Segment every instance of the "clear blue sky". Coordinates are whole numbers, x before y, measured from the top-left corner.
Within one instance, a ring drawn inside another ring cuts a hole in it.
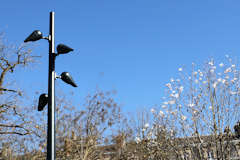
[[[116,0],[43,0],[39,1],[29,0],[8,0],[2,2],[0,6],[1,21],[0,29],[6,32],[6,36],[9,42],[20,44],[33,30],[38,29],[47,35],[49,30],[49,11],[55,11],[55,17],[56,45],[63,42],[76,50],[68,55],[59,56],[56,63],[56,69],[59,74],[63,71],[69,71],[72,75],[79,86],[76,90],[58,80],[56,87],[61,89],[64,93],[74,92],[73,102],[80,103],[87,94],[95,90],[96,86],[105,90],[110,90],[115,89],[117,93],[116,97],[118,102],[122,104],[125,111],[134,112],[141,107],[145,107],[149,108],[155,104],[160,104],[164,91],[164,86],[172,77],[176,77],[178,68],[182,66],[191,67],[192,61],[200,64],[212,56],[218,60],[224,59],[224,55],[228,54],[234,58],[240,59],[240,0],[234,0]],[[47,91],[48,45],[46,41],[42,40],[34,44],[34,54],[42,55],[41,63],[29,70],[19,70],[16,75],[17,81],[20,85],[27,89],[29,99],[31,99],[31,92],[40,91]]]

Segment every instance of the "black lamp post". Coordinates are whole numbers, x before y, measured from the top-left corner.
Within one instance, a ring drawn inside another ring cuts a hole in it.
[[[49,65],[48,86],[48,94],[41,94],[39,98],[38,111],[42,111],[47,103],[48,105],[48,119],[47,138],[47,160],[55,160],[56,155],[56,151],[55,140],[56,142],[55,129],[55,79],[59,77],[56,76],[55,69],[55,62],[56,56],[60,55],[61,54],[65,54],[71,51],[73,51],[73,49],[63,44],[59,44],[57,47],[57,53],[55,53],[54,24],[54,12],[50,12],[50,25],[49,36],[47,37],[43,37],[42,33],[38,30],[36,30],[29,35],[24,41],[24,42],[35,41],[42,39],[44,39],[48,40],[49,44]],[[63,81],[75,87],[77,87],[77,86],[68,72],[63,72],[60,77]]]

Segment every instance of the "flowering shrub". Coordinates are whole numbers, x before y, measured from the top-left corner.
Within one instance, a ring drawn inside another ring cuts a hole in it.
[[[239,107],[240,83],[239,79],[240,73],[239,68],[227,54],[224,62],[218,63],[211,59],[203,64],[202,68],[193,63],[190,72],[189,72],[183,68],[178,68],[178,77],[169,79],[171,80],[165,86],[165,97],[163,97],[163,101],[159,107],[153,108],[150,111],[153,116],[152,124],[150,127],[148,122],[144,122],[147,124],[142,129],[146,136],[137,136],[135,141],[139,144],[138,148],[145,148],[145,154],[149,153],[149,158],[154,158],[171,159],[172,156],[178,159],[183,159],[187,157],[202,159],[207,158],[203,150],[211,150],[214,148],[217,158],[227,159],[230,155],[230,143],[225,143],[225,142],[234,137],[231,130],[239,119]],[[229,132],[225,132],[227,128]]]
[[[183,137],[196,135],[208,135],[213,134],[215,135],[223,133],[225,127],[230,126],[232,127],[239,119],[239,97],[240,91],[239,84],[239,70],[227,54],[225,63],[215,63],[213,59],[204,64],[202,68],[198,67],[193,63],[191,72],[187,73],[181,68],[179,68],[179,77],[175,79],[171,79],[169,83],[166,84],[166,96],[162,106],[162,110],[161,114],[165,112],[172,129],[176,131],[178,137]]]

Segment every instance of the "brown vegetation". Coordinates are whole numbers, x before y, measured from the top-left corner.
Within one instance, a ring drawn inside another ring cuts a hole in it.
[[[138,119],[130,118],[121,112],[121,107],[113,98],[115,92],[106,92],[99,89],[86,97],[85,102],[82,106],[75,106],[63,96],[58,96],[56,102],[56,109],[57,159],[96,160],[110,159],[123,160],[127,159],[138,160],[203,159],[213,158],[221,160],[229,159],[239,157],[239,142],[240,128],[239,117],[240,73],[231,58],[227,57],[226,63],[216,64],[211,58],[200,70],[194,63],[190,72],[184,72],[184,68],[179,68],[179,77],[175,79],[171,79],[166,85],[166,94],[160,106],[152,108],[150,112],[146,111],[139,113]],[[45,159],[46,155],[46,110],[40,113],[35,113],[37,104],[35,101],[33,106],[24,106],[21,102],[23,92],[15,86],[9,81],[8,76],[15,73],[15,69],[31,65],[37,57],[32,55],[32,53],[28,46],[15,47],[7,44],[2,40],[0,44],[0,139],[0,157],[3,159]]]

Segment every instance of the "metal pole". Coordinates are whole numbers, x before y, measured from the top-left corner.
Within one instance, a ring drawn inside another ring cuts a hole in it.
[[[54,38],[54,12],[50,12],[50,21],[49,40],[49,66],[48,85],[48,119],[47,138],[47,160],[55,160],[56,155],[55,146],[55,142],[56,138],[55,133],[55,54],[54,47],[55,49],[54,43],[55,45]]]

